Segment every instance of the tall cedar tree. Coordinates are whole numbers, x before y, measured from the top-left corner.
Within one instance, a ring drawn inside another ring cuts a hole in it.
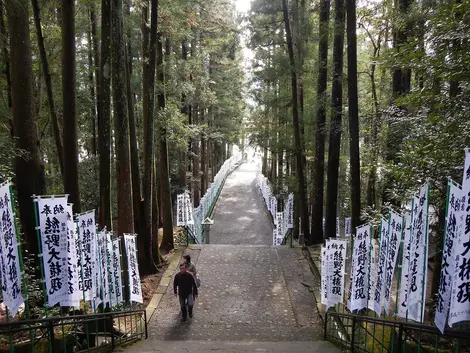
[[[172,211],[171,192],[171,188],[169,176],[169,167],[168,156],[166,123],[164,118],[166,102],[164,86],[165,85],[163,68],[163,36],[159,33],[156,46],[157,50],[157,77],[159,85],[158,90],[158,105],[158,127],[159,131],[158,135],[159,147],[159,166],[161,186],[161,193],[162,207],[161,211],[163,216],[163,235],[160,248],[166,251],[168,251],[174,248]],[[170,55],[168,51],[166,55]]]
[[[327,188],[325,227],[326,233],[326,238],[332,238],[336,236],[336,222],[338,193],[339,163],[341,140],[343,80],[343,54],[345,30],[345,5],[344,0],[335,0],[335,9],[333,53],[333,70],[332,93],[331,109],[332,115],[330,121],[330,135],[328,147]]]
[[[63,0],[61,4],[62,22],[62,87],[63,93],[64,151],[63,157],[64,173],[64,191],[69,194],[69,202],[73,204],[73,209],[74,213],[79,213],[81,209],[80,204],[78,173],[78,151],[77,128],[76,103],[76,70],[75,39],[75,0]]]
[[[7,86],[6,88],[7,92],[7,98],[8,108],[11,109],[12,107],[11,86],[10,63],[10,57],[8,49],[8,35],[5,24],[4,13],[4,1],[0,0],[0,42],[2,55],[2,59],[4,64],[4,68],[3,72],[5,75]],[[13,130],[13,124],[10,120],[11,133]]]
[[[297,77],[292,37],[290,27],[287,0],[282,0],[283,14],[286,34],[291,74],[292,106],[293,123],[295,139],[295,148],[298,184],[299,190],[299,208],[301,220],[304,235],[306,239],[310,239],[309,234],[309,226],[308,219],[309,221],[306,193],[306,188],[304,170],[304,154],[301,134],[300,129],[299,113],[297,89]]]
[[[356,227],[360,225],[361,207],[361,193],[360,170],[359,128],[358,86],[357,73],[357,47],[356,24],[356,0],[346,0],[347,18],[347,48],[348,70],[348,106],[350,149],[350,163],[351,187],[352,233],[355,234]]]
[[[39,141],[37,121],[33,113],[32,76],[32,67],[30,45],[29,22],[29,7],[28,0],[7,1],[6,6],[10,37],[11,73],[12,114],[13,122],[13,135],[16,140],[16,147],[27,152],[27,158],[20,156],[16,157],[15,164],[16,177],[15,181],[21,221],[24,238],[24,249],[33,254],[37,253],[38,246],[34,218],[34,211],[31,198],[33,194],[42,195],[45,190],[45,178],[39,145]]]
[[[92,53],[94,62],[93,70],[95,79],[96,90],[95,88],[96,95],[95,100],[96,107],[94,107],[96,110],[96,121],[93,122],[93,132],[96,132],[96,127],[99,123],[100,117],[100,91],[99,58],[100,52],[98,43],[99,43],[98,35],[97,30],[97,22],[95,10],[95,4],[92,2],[90,5],[90,15],[92,43],[93,44],[92,49],[93,49]],[[95,141],[94,143],[96,147],[94,148],[97,149],[98,148],[97,144],[98,144],[96,136],[94,134],[93,138]],[[95,150],[95,155],[98,150]]]
[[[315,157],[313,177],[313,201],[311,242],[320,244],[323,240],[323,218],[324,183],[325,141],[326,105],[327,99],[326,94],[328,79],[328,67],[327,63],[328,59],[329,19],[330,13],[330,0],[320,0],[319,37],[318,62],[317,95],[316,125],[315,134]]]
[[[112,7],[112,77],[113,99],[113,105],[115,129],[115,140],[117,188],[118,234],[129,233],[134,233],[133,214],[132,187],[130,165],[129,124],[127,112],[126,87],[126,76],[125,45],[123,31],[123,13],[122,0],[113,0]]]
[[[61,175],[64,176],[63,163],[63,147],[62,138],[53,95],[53,90],[50,70],[44,43],[44,39],[42,31],[40,15],[40,10],[38,0],[32,0],[33,13],[38,43],[39,51],[42,67],[46,89],[50,115],[52,124],[58,159]]]
[[[101,7],[102,14],[101,19],[101,53],[99,71],[99,97],[98,128],[99,136],[98,143],[100,167],[99,171],[100,175],[100,207],[99,224],[101,228],[106,227],[110,230],[112,229],[111,212],[111,190],[110,186],[111,180],[111,162],[110,158],[111,154],[111,93],[110,89],[111,79],[111,53],[110,49],[111,43],[111,9],[112,7],[111,0],[102,0]]]
[[[154,151],[154,135],[153,131],[154,119],[155,73],[156,57],[156,49],[158,17],[158,0],[151,0],[151,22],[149,48],[145,51],[149,54],[145,61],[148,61],[147,76],[147,82],[144,82],[144,101],[143,112],[144,134],[144,180],[143,184],[144,188],[144,216],[145,226],[141,235],[143,239],[140,243],[144,243],[146,248],[142,248],[145,255],[143,259],[146,262],[140,266],[145,273],[152,273],[156,271],[153,261],[153,256],[152,251],[154,247],[157,248],[159,243],[153,245],[153,198],[152,196],[155,191],[153,181]]]

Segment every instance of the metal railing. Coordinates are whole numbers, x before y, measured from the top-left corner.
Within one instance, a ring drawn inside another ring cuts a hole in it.
[[[339,313],[330,311],[325,313],[324,328],[324,339],[348,349],[352,352],[383,353],[463,353],[470,352],[470,331],[446,328],[443,336],[436,327],[421,324],[396,320],[388,320],[355,314]]]
[[[21,353],[44,353],[90,352],[99,350],[112,351],[116,347],[148,337],[146,314],[146,310],[133,310],[129,311],[110,312],[94,314],[53,317],[31,320],[14,321],[0,324],[0,352]]]

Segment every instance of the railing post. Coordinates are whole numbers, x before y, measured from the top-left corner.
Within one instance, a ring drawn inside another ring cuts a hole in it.
[[[53,320],[49,321],[48,329],[50,338],[49,336],[51,347],[51,352],[54,353],[56,352],[54,338],[54,331]]]
[[[351,352],[354,352],[355,338],[356,321],[356,317],[354,315],[352,318],[352,329],[351,346]]]
[[[324,339],[326,342],[327,338],[327,331],[328,317],[328,313],[329,312],[325,311],[325,315],[324,328]]]
[[[397,344],[399,344],[399,347],[398,352],[402,352],[403,347],[402,343],[403,339],[403,326],[400,322],[399,327],[398,340]]]
[[[144,310],[144,315],[145,331],[145,339],[149,338],[148,337],[148,333],[147,318],[146,310]]]

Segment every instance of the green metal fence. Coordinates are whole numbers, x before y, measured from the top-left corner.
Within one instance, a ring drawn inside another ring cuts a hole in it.
[[[147,323],[145,310],[130,310],[86,315],[79,315],[52,317],[33,320],[25,320],[9,322],[0,324],[0,353],[55,353],[103,351],[112,351],[115,347],[147,337]]]

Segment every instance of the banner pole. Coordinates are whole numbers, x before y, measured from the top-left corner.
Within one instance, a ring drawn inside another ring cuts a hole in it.
[[[421,321],[424,321],[425,296],[425,288],[427,281],[427,267],[428,245],[428,233],[429,211],[429,183],[426,183],[426,214],[425,233],[425,237],[424,241],[425,241],[424,247],[423,268],[422,289],[421,296],[421,306],[420,317]]]

